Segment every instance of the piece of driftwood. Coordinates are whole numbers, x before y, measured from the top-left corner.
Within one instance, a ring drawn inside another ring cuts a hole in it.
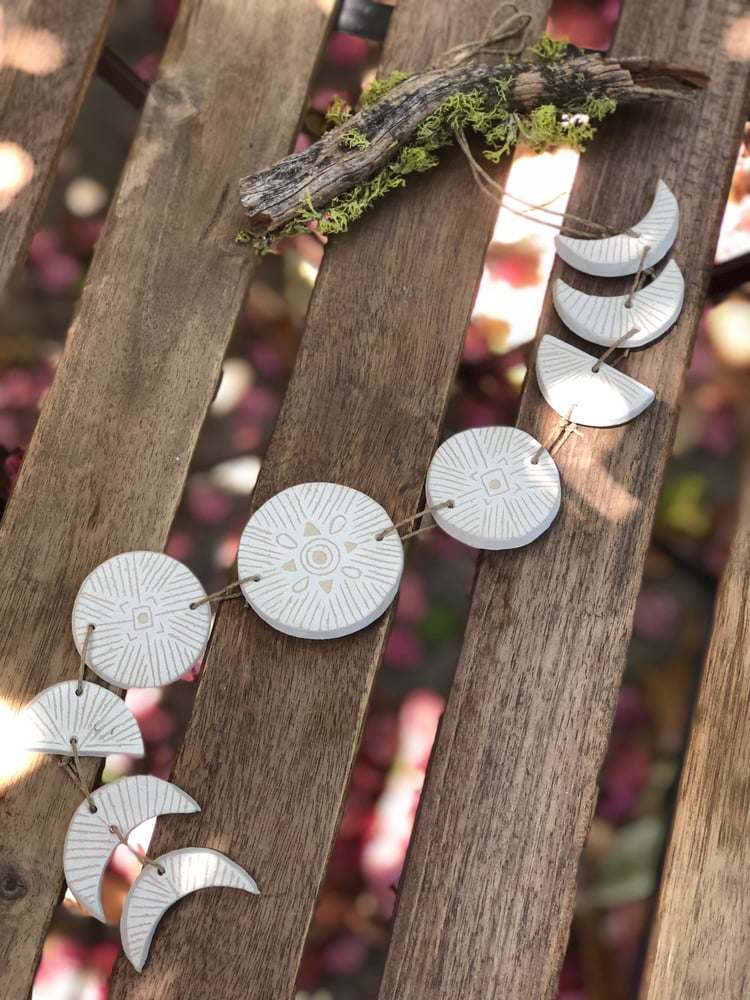
[[[705,86],[706,75],[694,68],[644,59],[606,59],[596,53],[553,61],[460,67],[452,70],[432,70],[414,75],[330,131],[307,150],[290,155],[267,170],[244,178],[240,182],[241,200],[249,215],[249,231],[257,236],[275,233],[305,208],[325,206],[357,184],[367,180],[383,168],[437,109],[454,95],[475,92],[490,106],[501,101],[508,112],[523,114],[550,102],[562,111],[583,105],[589,98],[611,97],[617,104],[685,97],[691,88]],[[348,149],[345,136],[353,131],[364,137],[362,148]]]

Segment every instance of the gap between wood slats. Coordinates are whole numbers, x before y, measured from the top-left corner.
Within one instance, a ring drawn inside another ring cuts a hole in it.
[[[90,0],[82,6],[61,3],[57,0],[16,0],[13,4],[0,7],[4,28],[0,64],[0,147],[5,162],[4,177],[8,176],[10,163],[18,179],[0,188],[0,296],[25,258],[35,225],[40,216],[54,179],[58,160],[77,115],[100,51],[114,6],[114,0]]]
[[[595,804],[597,775],[605,753],[658,493],[674,432],[677,399],[699,317],[742,126],[749,66],[729,65],[723,45],[724,34],[745,9],[739,0],[717,5],[710,0],[670,0],[658,6],[627,0],[617,35],[616,54],[644,54],[708,67],[713,81],[699,102],[617,113],[582,159],[571,202],[572,212],[621,227],[634,223],[649,206],[658,176],[664,178],[678,197],[683,219],[673,255],[687,276],[686,306],[676,328],[658,344],[631,356],[623,369],[655,389],[656,401],[645,414],[625,427],[606,430],[584,429],[584,440],[573,440],[557,455],[564,489],[561,515],[548,533],[527,549],[481,556],[463,651],[432,759],[397,900],[396,922],[379,1000],[539,1000],[555,996],[574,903],[577,865]],[[558,418],[543,402],[531,373],[523,394],[518,425],[544,441]],[[615,286],[582,277],[557,263],[555,274],[588,291],[615,292]],[[539,332],[566,336],[547,296]],[[680,989],[661,989],[653,997],[683,999]]]
[[[76,675],[77,659],[70,632],[70,615],[77,588],[94,566],[123,549],[162,549],[183,487],[193,448],[219,375],[223,354],[246,290],[253,259],[233,246],[233,236],[244,222],[237,198],[237,179],[249,170],[262,169],[287,153],[294,140],[311,78],[334,16],[308,0],[217,0],[211,4],[185,0],[150,95],[89,273],[79,311],[0,529],[0,620],[0,706],[15,711],[46,686]],[[27,1000],[49,918],[62,890],[62,856],[65,830],[80,797],[54,764],[37,755],[16,775],[0,775],[0,996],[5,1000]],[[40,114],[30,103],[25,111],[37,130]],[[98,764],[88,760],[84,769],[93,781]],[[283,38],[283,58],[271,57]],[[76,4],[75,23],[80,32],[81,13]],[[17,887],[3,896],[4,885]]]
[[[712,996],[724,1000],[745,1000],[750,994],[750,958],[747,947],[747,930],[750,923],[750,868],[748,864],[748,778],[750,774],[750,721],[747,710],[750,699],[750,607],[746,599],[750,588],[750,426],[746,409],[741,458],[741,483],[738,525],[721,582],[705,669],[702,676],[682,776],[640,997],[644,1000],[678,997],[682,1000],[703,1000]]]
[[[111,1000],[151,1000],[155,995],[188,996],[193,991],[204,1000],[287,1000],[294,996],[297,968],[338,825],[374,676],[382,656],[391,616],[361,632],[338,641],[306,642],[276,633],[239,603],[221,606],[186,737],[175,764],[174,779],[203,805],[201,817],[180,817],[158,822],[152,852],[195,842],[229,852],[256,877],[263,894],[258,899],[224,891],[197,893],[166,915],[154,940],[149,963],[139,977],[121,958],[113,974]],[[256,506],[288,485],[307,480],[335,480],[369,493],[398,520],[419,508],[427,466],[436,445],[497,209],[478,190],[462,157],[446,155],[442,167],[387,199],[340,240],[330,243],[316,286],[297,363],[252,502]],[[452,44],[480,36],[496,6],[493,0],[469,0],[457,6],[437,0],[399,0],[390,28],[382,71],[421,68]],[[543,26],[547,4],[536,1],[531,35]]]

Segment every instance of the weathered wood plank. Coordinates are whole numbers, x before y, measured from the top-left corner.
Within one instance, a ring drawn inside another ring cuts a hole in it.
[[[13,5],[0,7],[0,156],[3,168],[0,177],[0,293],[4,289],[25,256],[34,228],[53,182],[58,160],[77,115],[100,51],[114,6],[114,0],[93,0],[81,6],[54,0],[17,0]]]
[[[186,997],[199,981],[201,1000],[288,1000],[293,997],[297,967],[336,830],[375,672],[383,652],[390,617],[349,638],[320,643],[291,639],[271,630],[249,610],[234,604],[221,606],[186,739],[176,762],[174,779],[204,807],[198,823],[183,817],[157,824],[153,852],[192,842],[227,851],[256,877],[263,895],[255,899],[220,891],[195,894],[165,916],[152,948],[150,963],[139,977],[120,959],[113,976],[110,1000],[148,1000],[162,992]],[[398,519],[418,509],[428,462],[435,447],[493,221],[494,209],[478,192],[460,155],[450,157],[435,175],[411,181],[405,192],[390,197],[342,240],[329,246],[314,295],[297,365],[253,499],[255,507],[281,489],[303,480],[335,480],[369,493]],[[458,6],[401,0],[394,14],[383,68],[419,69],[450,45],[482,34],[495,0],[470,0]],[[537,29],[542,26],[547,4],[537,1],[532,5]],[[203,936],[210,947],[195,946]]]
[[[307,85],[333,17],[308,0],[217,0],[209,4],[186,0],[174,29],[103,234],[60,367],[0,530],[0,617],[4,623],[0,639],[0,705],[15,710],[45,686],[76,674],[76,656],[69,629],[74,596],[85,575],[102,560],[124,549],[162,548],[180,495],[197,434],[216,385],[223,353],[246,290],[252,258],[234,252],[231,235],[241,227],[243,215],[236,198],[236,178],[254,164],[261,169],[289,151],[298,125]],[[3,1000],[27,997],[45,929],[61,890],[63,839],[78,796],[54,765],[37,758],[28,770],[0,779],[0,985]],[[284,38],[284,61],[267,58]],[[19,891],[2,895],[4,884],[18,884]]]
[[[637,220],[650,203],[657,178],[662,176],[677,194],[683,217],[674,255],[687,276],[686,306],[677,327],[662,342],[630,358],[624,369],[656,391],[656,403],[635,423],[609,430],[585,429],[585,439],[568,444],[558,456],[564,493],[560,519],[541,540],[525,550],[481,556],[463,651],[434,754],[399,895],[394,934],[380,996],[384,1000],[527,1000],[554,997],[574,901],[576,869],[596,799],[596,776],[604,756],[658,491],[674,432],[677,398],[703,301],[719,221],[740,134],[749,67],[728,64],[722,41],[726,29],[744,10],[739,0],[717,5],[708,0],[670,0],[656,8],[633,2],[625,6],[616,44],[617,55],[640,54],[706,65],[713,81],[696,106],[624,112],[601,132],[580,166],[570,210],[623,228]],[[518,424],[544,441],[558,419],[542,402],[532,374],[524,392]],[[539,331],[563,333],[548,297]],[[571,272],[565,276],[577,286],[602,291],[603,285]],[[665,991],[659,997],[681,997],[680,992]]]
[[[747,929],[750,924],[750,872],[747,855],[748,779],[750,772],[750,723],[747,708],[750,697],[750,553],[750,442],[746,431],[742,467],[738,525],[720,587],[705,669],[702,677],[678,797],[641,993],[642,1000],[661,1000],[664,996],[690,1000],[718,997],[724,1000],[743,1000],[750,995],[750,958],[747,947]]]

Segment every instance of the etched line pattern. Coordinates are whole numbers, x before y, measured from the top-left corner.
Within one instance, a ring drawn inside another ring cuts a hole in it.
[[[153,936],[161,918],[168,908],[184,896],[203,888],[214,886],[240,889],[255,894],[259,892],[256,883],[244,869],[225,855],[209,849],[183,848],[163,855],[156,859],[166,872],[161,876],[153,866],[145,867],[135,880],[128,893],[123,908],[120,929],[125,954],[138,971],[142,969],[147,958]]]
[[[77,681],[65,681],[47,688],[33,698],[19,716],[20,737],[24,750],[72,756],[70,739],[76,737],[78,756],[105,756],[111,753],[122,753],[143,757],[144,750],[141,732],[132,713],[122,700],[109,690],[92,683],[83,683],[81,696],[76,694]]]
[[[396,594],[403,569],[403,543],[394,531],[378,541],[374,535],[393,524],[384,509],[370,497],[352,488],[332,483],[308,483],[296,485],[273,496],[254,513],[243,532],[238,553],[238,578],[258,575],[261,580],[242,585],[244,595],[257,614],[278,630],[300,637],[329,638],[346,635],[366,626],[382,614]]]
[[[80,904],[99,920],[105,921],[101,895],[101,882],[111,854],[119,844],[118,836],[109,831],[113,825],[125,836],[148,819],[168,813],[191,813],[200,811],[198,804],[177,786],[153,776],[139,775],[123,778],[95,790],[91,795],[97,811],[92,813],[87,802],[82,803],[73,816],[66,835],[64,851],[64,871],[69,888]]]
[[[578,423],[590,426],[607,427],[625,423],[641,413],[655,398],[652,390],[630,377],[607,365],[602,365],[596,373],[592,369],[596,359],[571,345],[550,336],[544,336],[540,343],[536,365],[537,379],[544,398],[552,408],[562,416],[566,416],[574,406],[570,418]]]
[[[455,506],[434,511],[435,520],[447,533],[475,547],[496,549],[520,547],[535,539],[552,523],[560,506],[560,481],[555,463],[545,450],[535,465],[532,461],[541,446],[534,438],[522,431],[509,427],[485,427],[456,434],[441,445],[432,460],[427,474],[426,489],[428,502],[432,507],[453,499]]]
[[[93,670],[108,681],[122,687],[151,687],[167,684],[177,679],[194,665],[205,648],[210,631],[211,613],[208,603],[191,611],[190,604],[206,596],[197,578],[181,563],[161,553],[139,551],[120,554],[98,566],[82,583],[73,610],[73,634],[79,652],[89,624],[96,626],[89,643],[87,661]]]
[[[644,217],[632,227],[633,236],[623,233],[601,239],[583,239],[561,236],[556,237],[556,244],[559,255],[573,266],[592,274],[611,275],[633,273],[638,269],[643,248],[647,246],[651,248],[645,259],[645,266],[651,266],[660,260],[669,249],[674,241],[679,223],[679,210],[675,197],[665,183],[659,179],[652,206]],[[619,265],[626,269],[618,269]]]
[[[675,261],[669,261],[662,272],[651,284],[634,294],[631,307],[625,307],[629,295],[611,296],[588,295],[557,279],[553,284],[553,300],[558,313],[568,328],[590,342],[607,347],[620,340],[630,329],[637,328],[637,332],[619,345],[624,349],[642,347],[656,340],[674,324],[682,308],[684,297],[684,278]]]

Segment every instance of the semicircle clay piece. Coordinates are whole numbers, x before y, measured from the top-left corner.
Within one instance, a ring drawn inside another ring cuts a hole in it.
[[[654,393],[649,387],[603,363],[597,371],[592,370],[597,359],[575,347],[549,335],[541,338],[536,361],[536,372],[540,389],[547,403],[559,414],[578,424],[597,427],[611,427],[629,422],[646,409],[654,399]]]
[[[206,595],[199,581],[187,567],[161,552],[134,551],[117,555],[96,567],[84,580],[75,601],[72,617],[73,636],[77,649],[81,651],[90,624],[94,626],[87,649],[87,663],[101,678],[120,687],[157,687],[175,681],[193,667],[205,649],[210,634],[211,610],[208,602],[191,609],[191,603],[202,601]]]
[[[559,279],[553,281],[553,301],[560,318],[570,330],[589,342],[606,347],[616,343],[623,349],[642,348],[660,338],[675,322],[683,306],[685,285],[681,271],[674,261],[669,261],[660,275],[650,284],[632,295],[632,304],[628,307],[628,295],[606,296],[587,295]],[[629,330],[635,331],[624,340]]]
[[[339,484],[321,482],[297,484],[273,496],[254,513],[243,531],[238,554],[238,575],[245,598],[256,613],[271,626],[286,634],[307,639],[326,639],[344,636],[362,629],[382,615],[396,596],[403,570],[403,544],[386,511],[368,495]]]
[[[535,540],[552,524],[560,508],[561,488],[557,467],[551,455],[530,435],[514,427],[493,426],[458,432],[442,444],[435,453],[427,473],[426,497],[436,523],[448,534],[473,547],[496,550],[522,547]]]
[[[65,681],[44,689],[28,703],[18,717],[19,737],[24,750],[72,756],[71,738],[76,738],[76,751],[80,757],[101,756],[118,753],[139,757],[144,755],[143,740],[137,721],[122,699],[107,689],[96,684],[84,682],[79,696],[76,681]]]
[[[623,276],[636,273],[640,267],[649,268],[662,259],[673,245],[679,226],[679,208],[675,197],[664,181],[658,180],[653,204],[644,217],[626,232],[604,238],[582,239],[559,235],[555,237],[555,244],[558,255],[574,268],[592,275],[607,277]],[[648,249],[644,260],[643,250]]]
[[[154,859],[155,864],[161,866],[163,874],[154,866],[145,866],[133,883],[126,897],[122,912],[120,927],[124,953],[138,972],[142,971],[148,956],[154,934],[162,917],[168,908],[187,895],[203,888],[214,887],[237,888],[253,894],[260,893],[257,884],[243,868],[225,855],[209,849],[183,848],[168,853]]]

